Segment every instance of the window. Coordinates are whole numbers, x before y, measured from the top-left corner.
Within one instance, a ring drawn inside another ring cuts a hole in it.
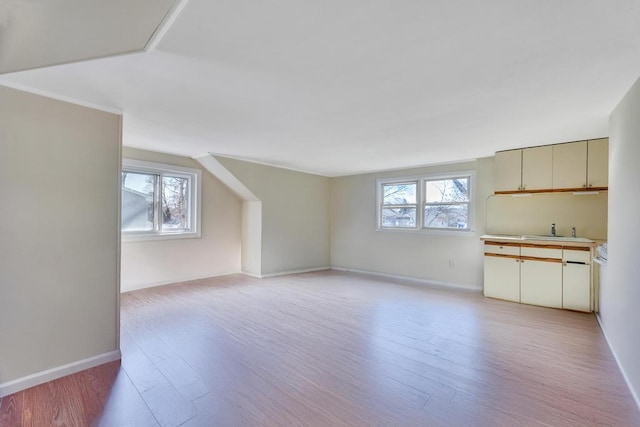
[[[124,159],[122,169],[122,194],[121,227],[124,240],[145,240],[159,238],[200,237],[199,216],[199,199],[201,180],[201,171],[194,169],[162,164]]]
[[[450,230],[468,232],[473,230],[472,188],[475,172],[469,171],[450,175],[441,175],[399,179],[383,180],[378,180],[378,229],[433,230]]]
[[[382,184],[382,221],[381,223],[383,227],[398,228],[415,228],[417,223],[416,218],[417,209],[416,196],[418,182],[402,182],[400,183],[394,183]]]
[[[469,230],[468,222],[469,216],[470,193],[469,189],[470,177],[467,176],[444,179],[424,179],[424,190],[425,194],[424,203],[424,218],[423,227],[427,228],[448,229],[460,229]]]

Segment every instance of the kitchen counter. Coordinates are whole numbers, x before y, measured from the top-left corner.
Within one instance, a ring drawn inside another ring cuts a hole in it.
[[[529,235],[490,235],[489,234],[481,236],[481,240],[490,241],[510,243],[515,243],[541,245],[569,246],[578,247],[595,247],[598,243],[594,240],[583,238],[543,236]]]
[[[592,262],[597,242],[591,239],[550,236],[524,235],[487,235],[480,236],[484,243],[484,296],[526,304],[588,312],[593,310],[593,301]]]

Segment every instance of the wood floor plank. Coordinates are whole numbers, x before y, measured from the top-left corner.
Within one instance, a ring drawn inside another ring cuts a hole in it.
[[[9,427],[22,425],[22,419],[24,408],[24,392],[19,392],[8,396],[0,398],[0,426],[9,426]]]
[[[169,381],[163,373],[147,356],[129,334],[124,327],[121,336],[122,350],[128,357],[123,357],[122,366],[143,399],[161,426],[177,426],[191,419],[196,413],[196,409],[189,399],[185,398]]]
[[[141,349],[149,359],[158,369],[178,392],[184,396],[187,400],[191,401],[210,392],[209,388],[194,369],[186,362],[179,355],[160,340],[156,339],[139,344]]]
[[[125,371],[119,370],[105,402],[103,413],[97,418],[94,424],[100,427],[158,427],[159,423],[140,395]]]
[[[54,425],[145,426],[274,425],[347,426],[395,425],[402,426],[532,426],[595,425],[640,426],[640,414],[593,315],[543,308],[486,299],[477,293],[414,285],[362,275],[330,271],[261,279],[233,275],[131,292],[121,295],[122,368],[116,365],[67,377],[0,400],[0,425]]]

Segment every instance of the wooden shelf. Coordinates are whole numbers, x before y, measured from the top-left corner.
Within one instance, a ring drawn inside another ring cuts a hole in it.
[[[608,187],[592,187],[590,188],[577,188],[555,189],[550,189],[528,190],[506,191],[497,191],[493,194],[498,195],[527,194],[552,193],[565,193],[601,191],[608,191]]]

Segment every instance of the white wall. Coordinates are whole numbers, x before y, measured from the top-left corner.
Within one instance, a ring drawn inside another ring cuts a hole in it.
[[[242,204],[238,197],[209,172],[202,170],[202,209],[201,238],[122,242],[122,286],[122,292],[153,286],[232,273],[240,272]],[[189,158],[124,147],[122,157],[131,159],[148,161],[198,169],[203,169],[199,163]]]
[[[244,201],[242,205],[242,244],[241,257],[242,271],[251,275],[260,276],[262,269],[262,201]]]
[[[228,158],[216,156],[216,159],[262,202],[262,224],[261,275],[278,274],[282,272],[329,267],[329,179],[325,177]]]
[[[96,357],[118,358],[119,232],[118,228],[121,130],[121,116],[77,106],[0,86],[0,285],[0,395],[56,376],[59,372],[50,372],[47,378],[37,376],[44,371]]]
[[[334,267],[403,276],[445,284],[475,289],[481,289],[483,269],[482,246],[479,236],[484,234],[486,198],[493,192],[493,157],[476,161],[335,178],[331,179],[331,263]],[[475,232],[465,236],[403,231],[376,231],[376,179],[425,175],[468,170],[476,170],[476,198]],[[454,266],[450,268],[449,261],[453,261]]]
[[[606,286],[601,287],[600,316],[603,329],[639,404],[640,384],[640,311],[638,307],[640,300],[640,259],[637,248],[640,237],[640,227],[637,222],[640,217],[640,193],[637,186],[640,181],[640,81],[638,80],[610,116],[609,189],[608,253],[609,257]]]

